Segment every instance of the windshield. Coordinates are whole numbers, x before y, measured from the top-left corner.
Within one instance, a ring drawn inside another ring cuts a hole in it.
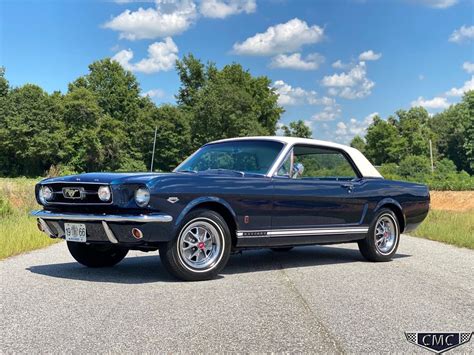
[[[175,171],[179,172],[190,171],[197,172],[211,170],[225,170],[236,171],[245,173],[266,174],[270,169],[282,148],[284,144],[273,141],[237,140],[227,142],[217,143],[206,145],[199,150],[190,158],[178,167]]]

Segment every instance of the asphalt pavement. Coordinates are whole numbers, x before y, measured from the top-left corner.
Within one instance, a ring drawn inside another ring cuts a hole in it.
[[[371,263],[363,260],[354,244],[327,246],[298,247],[287,253],[276,253],[269,250],[247,251],[240,255],[233,255],[220,277],[211,281],[188,283],[174,280],[164,270],[157,253],[132,252],[114,268],[89,269],[76,263],[68,253],[65,242],[47,248],[0,261],[0,353],[21,352],[27,353],[182,352],[262,352],[351,353],[372,352],[427,353],[427,351],[408,343],[404,331],[474,331],[474,251],[403,235],[398,253],[393,261],[386,263]],[[470,342],[449,353],[474,353],[474,338]]]

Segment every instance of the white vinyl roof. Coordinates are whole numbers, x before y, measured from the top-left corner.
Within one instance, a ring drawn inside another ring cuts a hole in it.
[[[334,148],[342,150],[348,154],[364,178],[365,177],[369,177],[382,178],[382,176],[364,155],[358,150],[349,146],[331,142],[312,139],[294,137],[276,136],[256,136],[254,137],[244,137],[225,139],[212,142],[211,143],[225,142],[239,140],[264,140],[277,141],[285,144],[284,154],[280,154],[281,160],[283,158],[293,145],[297,144],[312,145],[322,147]]]

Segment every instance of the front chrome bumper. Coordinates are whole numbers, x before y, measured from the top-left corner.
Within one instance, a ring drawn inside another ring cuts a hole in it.
[[[158,213],[134,215],[127,214],[121,215],[99,214],[62,213],[58,213],[42,210],[31,211],[30,215],[45,220],[55,220],[76,221],[119,222],[145,223],[154,222],[168,223],[173,221],[172,216]]]

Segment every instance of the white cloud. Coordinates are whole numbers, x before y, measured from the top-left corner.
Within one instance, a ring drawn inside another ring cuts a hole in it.
[[[313,90],[308,91],[300,87],[293,87],[281,80],[277,80],[274,84],[274,87],[279,96],[278,103],[283,106],[298,105],[306,104],[311,105],[334,105],[336,101],[332,98],[326,97],[318,97],[317,92]]]
[[[334,103],[333,105],[327,106],[320,112],[313,115],[311,118],[314,121],[331,121],[341,116],[342,111],[339,105]]]
[[[470,62],[464,62],[462,67],[466,72],[470,74],[474,73],[474,63]]]
[[[345,143],[350,141],[353,137],[357,135],[364,136],[369,125],[373,122],[373,118],[380,114],[377,112],[373,112],[365,117],[364,119],[360,120],[355,118],[351,118],[348,122],[343,122],[341,121],[337,123],[335,132],[336,136],[336,140]]]
[[[344,63],[340,60],[335,61],[337,62],[332,63],[332,67],[336,69],[346,69],[350,67],[350,64],[346,63]]]
[[[295,18],[287,22],[269,27],[265,32],[257,34],[248,38],[241,43],[235,43],[233,47],[233,51],[238,54],[245,55],[272,55],[298,51],[304,45],[320,42],[323,38],[324,30],[317,25],[309,26],[305,21]]]
[[[443,9],[450,7],[454,5],[459,1],[457,0],[417,0],[415,1],[423,5],[434,8]]]
[[[227,17],[231,15],[242,13],[244,12],[248,14],[256,11],[256,0],[201,0],[200,9],[200,13],[205,17],[214,18],[218,18],[222,19]]]
[[[160,71],[167,71],[173,68],[177,59],[178,48],[174,42],[169,36],[162,42],[155,42],[148,47],[148,57],[135,63],[130,62],[133,58],[134,55],[132,50],[123,50],[117,53],[112,59],[121,64],[125,69],[137,72],[141,72],[149,74]]]
[[[319,98],[317,92],[313,90],[309,90],[309,91],[299,87],[294,87],[286,83],[282,80],[277,80],[273,85],[278,95],[278,104],[283,106],[302,105],[324,105],[326,106],[335,105],[336,102],[333,98],[324,96]]]
[[[154,98],[164,98],[166,95],[165,91],[161,89],[152,89],[142,93],[141,96],[145,97]]]
[[[449,41],[452,42],[456,43],[460,43],[474,39],[474,26],[466,27],[468,26],[463,25],[462,27],[454,31],[449,38]]]
[[[362,61],[375,61],[381,58],[382,56],[382,54],[380,53],[376,53],[372,50],[367,50],[369,51],[362,52],[359,56],[359,60]]]
[[[411,104],[412,107],[416,107],[421,106],[427,109],[443,109],[447,108],[451,105],[450,104],[445,97],[440,97],[442,96],[431,98],[433,99],[425,99],[421,96],[416,100],[412,101]]]
[[[335,74],[331,76],[325,76],[322,80],[321,84],[329,88],[329,95],[338,96],[348,99],[352,99],[363,98],[371,94],[371,89],[374,87],[375,83],[367,78],[366,66],[365,62],[360,62],[352,68],[349,72],[344,72],[339,74]]]
[[[136,3],[152,3],[155,1],[153,0],[114,0],[115,3],[119,4]]]
[[[120,32],[120,38],[124,38],[129,40],[148,39],[152,39],[180,34],[189,28],[194,21],[197,15],[196,6],[192,0],[179,0],[175,1],[169,0],[156,0],[156,7],[144,9],[140,7],[137,11],[126,10],[106,23],[104,27]]]
[[[462,87],[458,88],[453,88],[446,92],[445,95],[448,96],[460,97],[464,95],[465,92],[472,90],[474,90],[474,75],[472,75],[470,80],[466,81]]]
[[[318,69],[321,64],[326,60],[321,54],[315,53],[309,54],[303,59],[300,53],[295,53],[290,55],[282,54],[278,55],[272,58],[270,65],[270,67],[275,68],[283,68],[299,70],[314,70]]]

